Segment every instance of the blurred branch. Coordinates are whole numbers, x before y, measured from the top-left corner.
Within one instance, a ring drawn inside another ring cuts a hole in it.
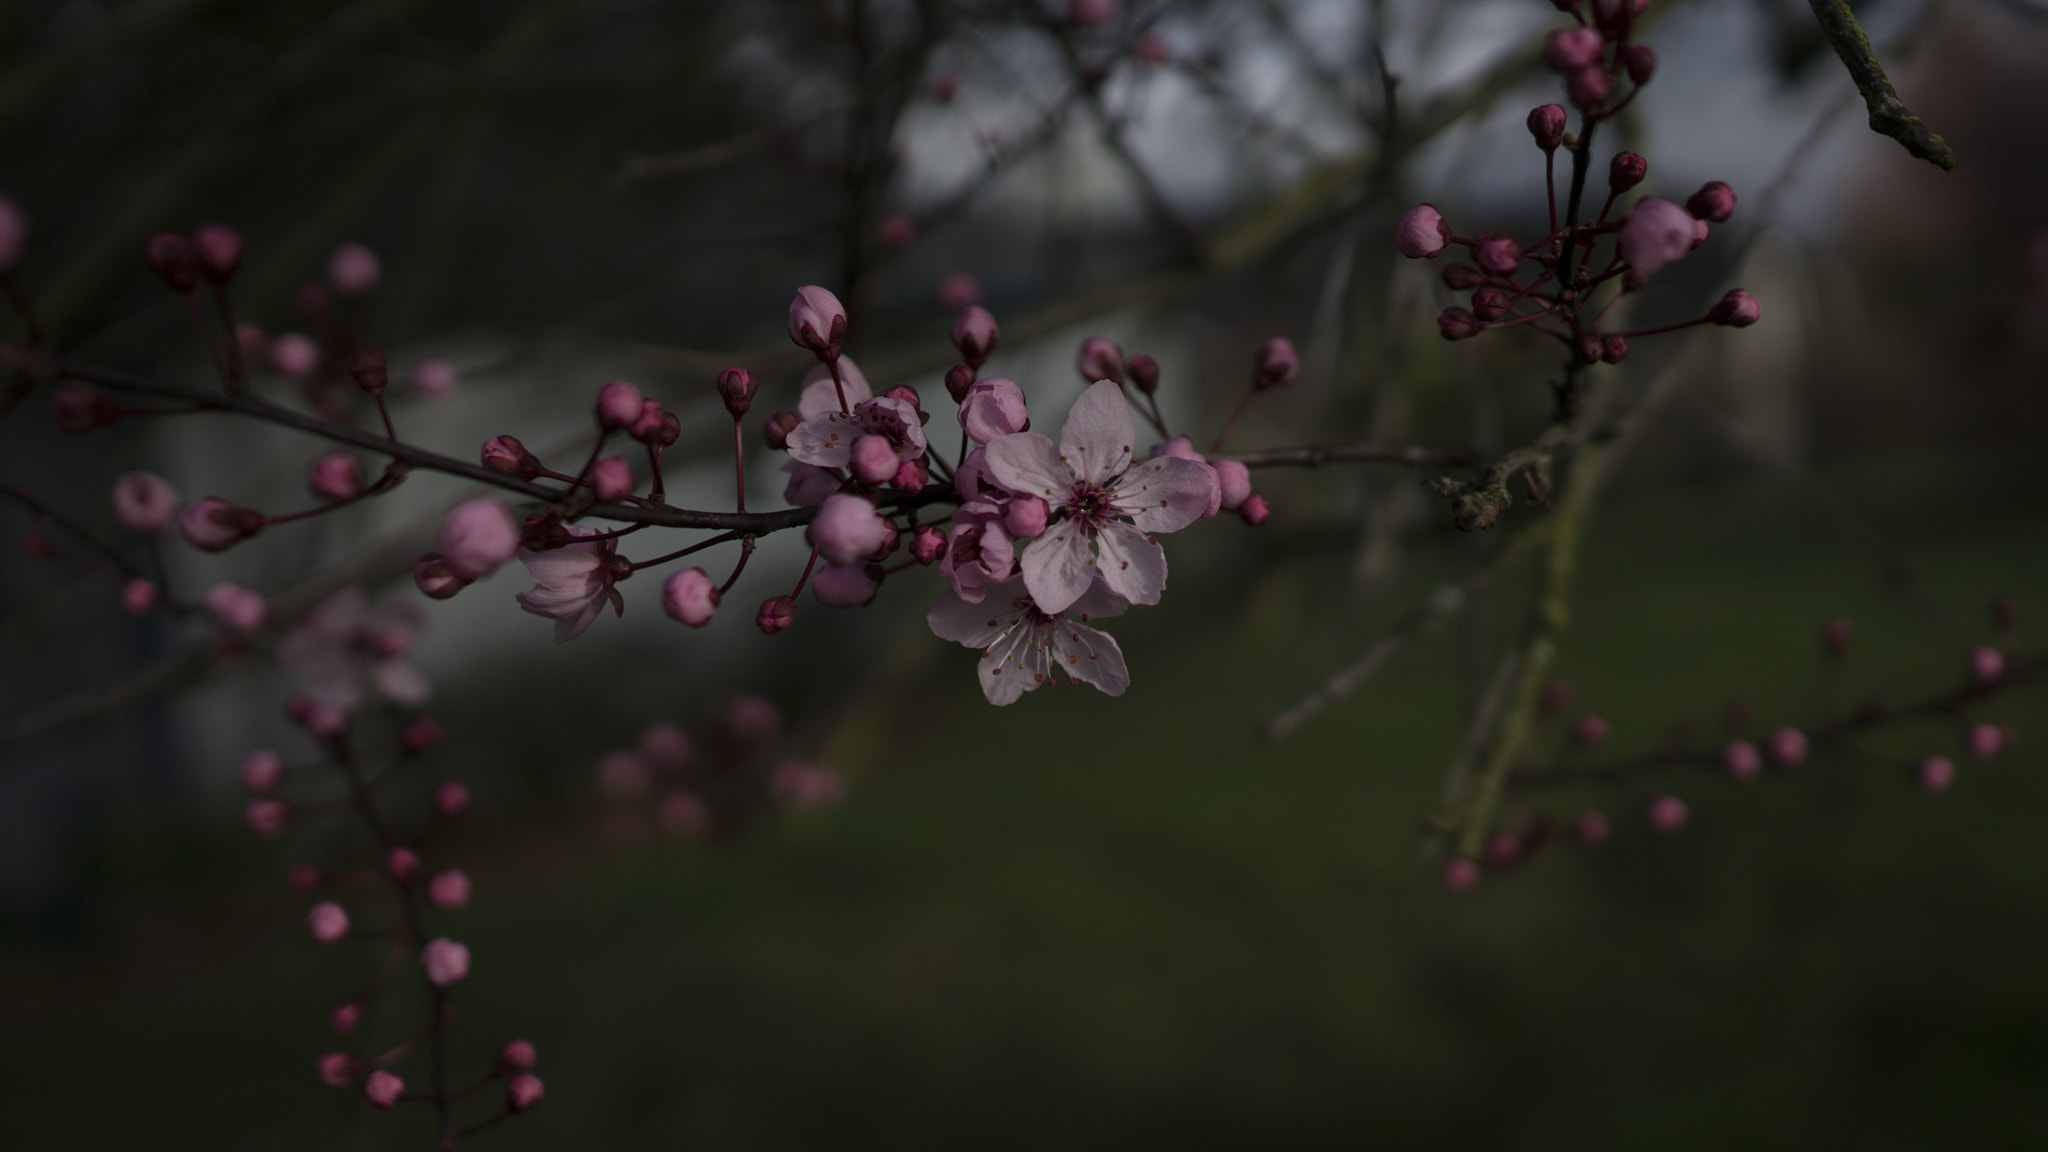
[[[1935,134],[1901,101],[1846,0],[1808,0],[1821,29],[1847,69],[1868,110],[1870,130],[1897,140],[1911,155],[1952,171],[1960,160],[1939,134]]]
[[[629,154],[610,182],[614,190],[624,190],[643,180],[692,174],[717,168],[773,146],[777,142],[809,128],[821,121],[848,111],[845,105],[834,104],[817,109],[784,126],[754,131],[690,149],[661,155]]]
[[[1325,447],[1315,446],[1231,454],[1224,457],[1244,464],[1248,467],[1293,466],[1317,467],[1325,463],[1348,462],[1370,462],[1395,463],[1420,467],[1451,465],[1483,467],[1487,460],[1486,455],[1475,449],[1445,449],[1372,441],[1357,444]]]

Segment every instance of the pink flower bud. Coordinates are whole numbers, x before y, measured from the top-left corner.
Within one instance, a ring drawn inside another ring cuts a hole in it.
[[[784,630],[793,624],[795,613],[795,602],[789,595],[773,597],[763,602],[757,614],[756,622],[762,633],[772,635]]]
[[[1567,80],[1567,93],[1573,104],[1582,108],[1592,108],[1603,102],[1612,93],[1612,81],[1604,70],[1597,66],[1590,66],[1571,73]]]
[[[911,551],[918,564],[929,565],[935,563],[944,556],[947,545],[945,533],[936,526],[928,525],[919,528],[912,538]]]
[[[908,216],[898,213],[884,218],[880,223],[878,230],[878,237],[883,245],[894,248],[907,247],[916,241],[916,226]]]
[[[1554,33],[1545,45],[1544,60],[1552,70],[1565,74],[1575,73],[1593,64],[1600,59],[1604,51],[1604,40],[1596,30],[1584,26]]]
[[[1981,685],[1994,685],[2004,678],[2006,667],[2005,658],[1999,650],[1990,646],[1977,646],[1969,653],[1968,664],[1971,677]]]
[[[270,792],[281,779],[283,771],[282,759],[271,749],[256,749],[248,753],[241,762],[239,769],[239,777],[243,785],[251,791],[261,794]]]
[[[1624,66],[1632,82],[1639,87],[1650,82],[1656,71],[1657,59],[1654,50],[1645,45],[1634,45],[1627,50],[1623,57]]]
[[[1547,154],[1553,153],[1561,142],[1566,128],[1567,112],[1560,104],[1546,104],[1531,110],[1526,121],[1527,127],[1540,150]]]
[[[520,548],[520,532],[510,510],[503,502],[488,497],[465,502],[452,509],[444,521],[438,537],[439,552],[456,573],[469,581],[482,578],[513,558]]]
[[[408,881],[418,874],[421,864],[420,859],[416,852],[404,847],[394,847],[387,854],[387,870],[393,878],[402,881]]]
[[[770,417],[763,429],[764,441],[771,450],[781,451],[787,449],[787,438],[802,422],[801,416],[793,412],[777,412]]]
[[[958,420],[968,437],[978,444],[984,445],[1001,436],[1026,430],[1031,426],[1023,392],[1012,380],[995,377],[978,380],[970,387],[957,413]]]
[[[337,248],[331,256],[327,268],[328,283],[343,297],[356,297],[364,295],[376,287],[381,278],[381,264],[376,254],[362,244],[350,243]]]
[[[1575,822],[1574,831],[1580,844],[1587,847],[1596,847],[1603,844],[1610,838],[1611,832],[1609,822],[1602,811],[1595,809],[1588,809],[1579,814]]]
[[[1719,325],[1735,327],[1746,327],[1756,322],[1760,317],[1760,305],[1754,296],[1741,289],[1732,289],[1714,305],[1707,315],[1710,321]]]
[[[198,258],[191,245],[184,237],[169,233],[163,233],[150,238],[145,247],[146,262],[168,287],[180,294],[190,292],[198,279]]]
[[[725,369],[718,378],[717,387],[727,411],[737,419],[748,412],[758,387],[749,370],[739,367]]]
[[[17,267],[25,249],[30,229],[27,217],[11,199],[0,197],[0,274],[11,272]]]
[[[1129,358],[1126,363],[1126,374],[1131,383],[1142,393],[1149,395],[1157,390],[1159,378],[1159,366],[1151,356],[1137,355]]]
[[[1510,308],[1510,299],[1507,293],[1498,288],[1490,286],[1483,286],[1475,290],[1471,299],[1473,313],[1479,321],[1490,322],[1497,320],[1506,315]]]
[[[1723,767],[1731,777],[1737,780],[1748,780],[1758,775],[1762,766],[1761,756],[1756,746],[1746,741],[1736,740],[1728,743],[1723,749],[1722,758]]]
[[[1049,517],[1049,507],[1043,499],[1029,495],[1021,495],[1012,500],[1004,512],[1003,518],[1004,530],[1015,540],[1036,539],[1045,532]]]
[[[434,794],[434,807],[440,815],[451,818],[459,816],[465,812],[470,805],[471,799],[469,791],[465,785],[454,781],[445,781],[437,785]]]
[[[1446,266],[1441,276],[1443,283],[1454,291],[1468,291],[1483,283],[1483,277],[1477,269],[1463,263],[1453,263]]]
[[[251,633],[261,626],[267,616],[268,606],[259,594],[232,583],[222,582],[211,587],[205,597],[205,606],[212,615],[225,626],[239,633]]]
[[[523,1112],[535,1106],[544,1097],[544,1085],[540,1078],[530,1073],[523,1073],[513,1077],[507,1084],[507,1110],[511,1113]]]
[[[1770,734],[1766,741],[1765,752],[1771,763],[1780,768],[1788,770],[1801,764],[1806,758],[1809,748],[1808,738],[1800,731],[1791,727],[1781,727]]]
[[[342,1052],[331,1052],[320,1057],[317,1066],[320,1077],[327,1086],[338,1089],[349,1087],[354,1082],[359,1071],[359,1063],[354,1057]]]
[[[1573,741],[1581,746],[1589,747],[1598,745],[1604,742],[1610,734],[1610,727],[1602,718],[1596,715],[1589,714],[1580,718],[1574,727],[1572,734]]]
[[[126,414],[126,407],[94,386],[80,380],[68,380],[59,385],[52,398],[52,404],[57,424],[62,431],[71,434],[82,434],[116,423]]]
[[[180,531],[187,542],[204,551],[220,552],[261,531],[263,517],[250,510],[237,508],[216,497],[207,497],[187,507],[179,516]]]
[[[276,800],[259,798],[249,802],[245,809],[245,820],[256,833],[266,838],[274,838],[281,835],[290,817],[289,805]]]
[[[722,598],[713,581],[702,568],[692,567],[671,574],[664,582],[662,598],[664,609],[671,618],[693,628],[702,628],[711,620]]]
[[[1675,833],[1684,827],[1689,818],[1689,808],[1682,799],[1669,795],[1659,795],[1650,801],[1647,810],[1647,819],[1653,830],[1666,834]]]
[[[1123,356],[1117,345],[1108,339],[1100,337],[1090,337],[1083,340],[1077,353],[1076,368],[1084,380],[1091,383],[1106,380],[1121,384],[1123,380]]]
[[[850,470],[857,479],[872,485],[882,484],[893,478],[897,469],[898,461],[895,449],[888,439],[880,435],[866,434],[856,438],[852,446],[849,463]]]
[[[912,494],[922,491],[929,480],[929,471],[920,459],[901,462],[889,484],[901,493]]]
[[[1602,340],[1601,363],[1618,364],[1627,359],[1630,349],[1628,341],[1620,335],[1606,335]]]
[[[1481,238],[1476,245],[1475,256],[1477,262],[1482,269],[1497,276],[1508,277],[1514,274],[1520,262],[1520,249],[1512,239],[1501,236],[1487,236]]]
[[[457,388],[460,378],[459,370],[448,360],[436,358],[420,360],[412,367],[409,378],[413,390],[425,396],[440,396],[450,394]]]
[[[365,347],[357,350],[349,359],[348,370],[360,389],[370,396],[380,396],[386,389],[388,382],[388,370],[383,355],[374,348]]]
[[[438,553],[427,553],[416,565],[414,573],[415,584],[423,594],[435,599],[447,599],[453,597],[471,582],[459,573],[447,559]]]
[[[471,896],[471,881],[462,870],[448,870],[434,876],[428,884],[428,898],[438,907],[451,909],[465,907]]]
[[[1919,761],[1915,767],[1915,776],[1919,786],[1929,793],[1938,794],[1947,790],[1955,779],[1955,766],[1949,758],[1938,756],[1929,756]]]
[[[1251,485],[1248,468],[1239,461],[1218,459],[1212,462],[1211,466],[1216,474],[1220,489],[1220,508],[1228,510],[1238,510],[1251,495]]]
[[[231,229],[216,225],[205,225],[195,232],[192,245],[198,267],[215,284],[224,284],[235,275],[241,264],[243,244],[242,235]]]
[[[633,424],[641,412],[642,397],[636,386],[624,381],[614,381],[606,384],[600,389],[595,411],[599,427],[608,431],[625,428]]]
[[[332,501],[347,501],[359,495],[363,487],[362,467],[354,456],[344,451],[337,451],[319,458],[310,467],[308,473],[308,486],[315,496]]]
[[[525,1071],[534,1067],[537,1061],[537,1052],[534,1045],[522,1039],[516,1039],[507,1043],[499,1056],[495,1066],[495,1074],[500,1075]]]
[[[1495,835],[1488,840],[1485,851],[1486,861],[1490,866],[1505,867],[1517,863],[1522,855],[1522,843],[1516,836],[1503,833]]]
[[[845,608],[865,607],[872,602],[880,585],[873,573],[880,571],[879,567],[872,565],[845,567],[825,565],[814,573],[811,583],[813,593],[820,602],[832,607]]]
[[[1434,258],[1442,252],[1450,240],[1451,232],[1438,211],[1430,203],[1423,203],[1408,210],[1397,225],[1396,246],[1401,255],[1411,258]]]
[[[335,1005],[330,1011],[329,1018],[330,1024],[335,1032],[345,1035],[352,1033],[359,1025],[365,1009],[361,1001],[347,1000]]]
[[[1974,723],[1968,728],[1966,734],[1966,743],[1973,756],[1980,759],[1988,759],[1997,755],[2004,750],[2005,744],[2004,735],[1999,726],[1989,723]]]
[[[1618,244],[1622,257],[1636,270],[1649,275],[1675,262],[1692,249],[1695,236],[1694,220],[1686,211],[1670,201],[1657,198],[1645,198],[1637,202],[1619,232]]]
[[[590,483],[597,498],[601,501],[616,501],[632,492],[635,485],[631,467],[623,457],[613,456],[602,458],[594,463],[590,471]]]
[[[1647,161],[1638,154],[1624,151],[1616,154],[1610,161],[1609,175],[1610,191],[1616,195],[1627,192],[1642,182],[1647,174]]]
[[[1239,509],[1241,518],[1250,526],[1259,526],[1266,522],[1270,514],[1269,504],[1264,496],[1253,494],[1245,499]]]
[[[320,361],[320,352],[317,344],[305,335],[298,333],[285,333],[271,342],[269,355],[272,366],[280,373],[295,379],[306,379],[314,373]]]
[[[944,379],[946,390],[955,404],[963,403],[976,380],[976,370],[964,364],[958,364],[947,370]]]
[[[323,881],[323,876],[320,870],[311,865],[301,862],[291,866],[287,875],[287,882],[292,888],[300,890],[310,890],[320,885]]]
[[[334,944],[347,936],[350,929],[350,918],[341,905],[332,901],[323,901],[312,908],[307,916],[310,934],[315,941],[324,945]]]
[[[842,567],[856,566],[883,545],[889,534],[889,526],[867,499],[854,495],[841,493],[828,496],[806,530],[807,539],[831,565]]]
[[[823,361],[838,357],[844,339],[847,321],[846,309],[832,292],[817,286],[805,286],[798,291],[788,310],[788,333],[794,343],[813,352]]]
[[[1723,223],[1731,218],[1736,205],[1736,197],[1729,185],[1720,181],[1712,181],[1705,184],[1687,200],[1686,208],[1695,218],[1712,223]]]
[[[1298,374],[1299,358],[1292,343],[1288,339],[1276,337],[1265,341],[1255,353],[1252,385],[1255,390],[1265,390],[1292,382]]]
[[[1484,331],[1485,325],[1470,310],[1460,307],[1450,307],[1440,314],[1438,321],[1441,336],[1447,341],[1456,341],[1470,338]]]
[[[170,484],[154,474],[143,472],[130,472],[117,477],[112,492],[112,499],[117,518],[126,528],[151,535],[161,530],[177,512],[177,495]]]
[[[983,293],[977,280],[964,273],[955,272],[942,277],[936,286],[936,296],[940,306],[952,312],[980,302]]]
[[[370,1072],[364,1081],[364,1095],[376,1108],[388,1110],[396,1105],[404,1093],[404,1080],[388,1070],[377,1069]]]
[[[429,981],[439,987],[445,987],[461,981],[468,975],[470,966],[470,952],[466,946],[445,938],[438,938],[429,942],[422,950],[421,959]]]
[[[1480,879],[1480,868],[1476,861],[1461,857],[1448,862],[1443,870],[1442,881],[1446,889],[1456,894],[1468,891],[1475,887]]]
[[[498,435],[486,440],[480,452],[481,463],[491,470],[521,479],[531,479],[538,475],[542,468],[541,462],[515,437],[508,435]]]
[[[121,600],[124,610],[134,615],[142,615],[151,609],[157,601],[158,593],[157,586],[148,579],[138,577],[130,580],[124,586]]]
[[[996,347],[999,333],[997,324],[992,314],[978,305],[970,305],[959,312],[952,330],[952,341],[968,365],[977,370],[985,363]]]
[[[441,724],[431,717],[420,717],[407,726],[400,735],[399,742],[402,753],[408,756],[417,756],[439,744],[443,738],[443,730]]]

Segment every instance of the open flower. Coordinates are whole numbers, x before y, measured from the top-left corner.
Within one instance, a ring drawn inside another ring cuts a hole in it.
[[[525,611],[556,620],[555,643],[564,643],[583,634],[609,600],[618,615],[623,615],[623,599],[613,587],[615,576],[612,564],[616,543],[609,539],[582,541],[539,553],[523,546],[517,555],[535,581],[536,587],[515,597]],[[596,529],[566,524],[562,529],[573,536],[584,537],[600,535]]]
[[[347,712],[361,705],[367,687],[401,705],[416,706],[425,702],[431,693],[427,681],[405,657],[419,626],[417,614],[398,607],[372,607],[361,590],[351,587],[333,596],[309,613],[298,627],[280,643],[276,652],[281,663],[300,680],[309,698]]]
[[[990,590],[985,600],[974,604],[949,591],[928,612],[928,623],[938,637],[984,650],[977,672],[985,695],[993,705],[1008,705],[1045,682],[1054,669],[1064,670],[1071,681],[1091,683],[1110,696],[1119,696],[1128,688],[1129,676],[1120,648],[1112,637],[1087,625],[1087,621],[1121,615],[1129,605],[1100,581],[1093,582],[1060,613],[1044,613],[1027,593],[1023,580],[1015,580]]]
[[[1167,568],[1163,550],[1149,534],[1176,531],[1202,516],[1216,501],[1217,477],[1209,467],[1169,455],[1135,463],[1132,450],[1134,430],[1126,401],[1116,383],[1101,380],[1086,391],[1071,410],[1057,445],[1042,435],[1023,431],[998,438],[987,447],[988,468],[999,483],[1017,493],[1043,497],[1054,516],[1045,533],[1025,550],[1021,561],[1024,583],[1041,610],[1058,614],[1076,602],[1098,575],[1111,591],[1135,604],[1156,604],[1165,584]]]
[[[795,460],[822,468],[845,467],[850,463],[854,441],[865,435],[879,436],[889,444],[900,461],[914,460],[925,454],[926,442],[917,408],[907,401],[890,396],[874,398],[865,379],[848,358],[838,360],[842,380],[836,383],[827,372],[816,370],[808,377],[798,407],[802,421],[787,437],[788,451]]]

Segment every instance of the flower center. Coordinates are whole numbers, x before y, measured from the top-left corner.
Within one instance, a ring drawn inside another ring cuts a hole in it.
[[[1109,493],[1101,486],[1085,482],[1076,482],[1071,489],[1067,509],[1072,520],[1092,533],[1114,516],[1115,510]]]

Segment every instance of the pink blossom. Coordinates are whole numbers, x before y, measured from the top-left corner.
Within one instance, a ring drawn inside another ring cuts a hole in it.
[[[1060,613],[1045,613],[1027,592],[1024,580],[1015,580],[988,590],[985,599],[971,603],[950,590],[928,612],[928,623],[936,636],[983,651],[977,672],[985,695],[993,705],[1008,705],[1043,683],[1054,670],[1064,670],[1071,681],[1090,683],[1109,695],[1118,697],[1129,685],[1129,675],[1120,649],[1112,637],[1087,625],[1090,620],[1121,615],[1129,604],[1098,579],[1069,600]]]
[[[1208,468],[1170,456],[1133,464],[1134,430],[1127,405],[1117,385],[1106,380],[1090,387],[1071,409],[1058,445],[1038,433],[1019,432],[996,439],[988,448],[988,468],[1007,489],[1045,498],[1056,518],[1045,534],[1027,547],[1021,561],[1024,582],[1039,607],[1049,614],[1060,613],[1086,593],[1097,572],[1112,592],[1133,603],[1156,604],[1165,585],[1167,568],[1164,553],[1151,534],[1175,531],[1198,519],[1214,498],[1218,481]]]
[[[1584,26],[1554,33],[1547,42],[1544,53],[1545,62],[1556,72],[1569,74],[1587,67],[1600,59],[1604,51],[1604,40],[1598,31]]]
[[[27,217],[13,200],[0,195],[0,274],[11,272],[17,267],[25,249],[30,229]]]
[[[1679,260],[1694,246],[1696,221],[1678,205],[1660,198],[1647,197],[1638,201],[1620,230],[1618,242],[1621,256],[1637,271],[1649,275]]]
[[[508,1042],[502,1050],[495,1064],[494,1073],[500,1075],[528,1070],[535,1066],[537,1059],[537,1050],[533,1044],[523,1039],[516,1039]]]
[[[429,881],[428,892],[430,900],[439,907],[452,909],[466,906],[471,896],[471,881],[462,870],[447,870],[436,875]]]
[[[350,919],[345,909],[334,901],[323,901],[312,908],[307,916],[310,933],[316,942],[331,945],[346,937],[350,929]]]
[[[1477,862],[1468,858],[1459,857],[1447,862],[1442,873],[1442,882],[1447,890],[1456,893],[1467,892],[1477,885],[1481,877],[1481,872]]]
[[[405,657],[419,626],[418,616],[406,607],[372,607],[360,589],[352,587],[339,592],[315,608],[277,647],[278,661],[300,682],[310,699],[347,713],[357,709],[369,689],[399,705],[415,708],[430,699],[432,689],[419,671]]]
[[[1220,459],[1209,462],[1219,481],[1219,507],[1226,510],[1237,510],[1251,494],[1251,485],[1248,468],[1240,462],[1233,460]]]
[[[807,539],[830,564],[841,567],[856,565],[883,547],[890,534],[890,527],[866,498],[848,494],[835,494],[824,501],[806,531]]]
[[[381,264],[376,254],[362,244],[350,243],[337,248],[330,258],[327,268],[328,281],[341,296],[353,297],[364,295],[376,287],[381,277]]]
[[[1662,833],[1673,833],[1683,828],[1689,819],[1689,806],[1679,797],[1668,795],[1659,795],[1651,800],[1647,809],[1647,819],[1653,829]]]
[[[1028,430],[1030,422],[1023,393],[1013,381],[998,377],[979,379],[971,385],[957,412],[957,419],[969,438],[979,445],[985,446],[997,437]]]
[[[138,577],[129,580],[123,588],[122,607],[131,614],[141,615],[154,606],[158,596],[157,586],[148,579]]]
[[[404,1092],[404,1081],[400,1076],[385,1069],[377,1069],[370,1072],[364,1081],[364,1094],[373,1105],[381,1109],[390,1109],[398,1103]]]
[[[1284,337],[1274,337],[1262,343],[1255,354],[1254,363],[1253,388],[1265,390],[1291,382],[1298,376],[1299,357],[1293,344]]]
[[[846,608],[865,607],[873,601],[879,586],[863,565],[846,567],[827,565],[814,572],[811,584],[814,596],[821,602],[829,606]]]
[[[177,494],[170,484],[156,475],[145,472],[130,472],[117,477],[112,492],[112,498],[117,518],[126,527],[135,531],[152,534],[161,530],[177,512]]]
[[[1202,518],[1213,517],[1222,506],[1223,494],[1220,475],[1204,456],[1194,448],[1191,439],[1185,436],[1177,436],[1153,447],[1151,457],[1169,456],[1190,461],[1202,467],[1216,482],[1209,505],[1202,514]]]
[[[540,1078],[530,1073],[523,1073],[513,1077],[507,1084],[507,1111],[511,1113],[521,1113],[535,1106],[544,1096],[544,1084]]]
[[[283,763],[277,753],[269,749],[256,749],[246,754],[239,767],[239,777],[242,784],[251,791],[261,794],[271,791],[282,777]]]
[[[1746,780],[1755,777],[1760,772],[1762,764],[1761,756],[1755,745],[1745,741],[1738,740],[1729,742],[1723,749],[1722,761],[1725,769],[1733,779]]]
[[[354,1032],[361,1022],[364,1010],[363,1002],[357,1000],[348,1000],[335,1005],[330,1011],[330,1025],[337,1033],[345,1035]]]
[[[480,497],[457,505],[444,520],[437,541],[440,552],[457,573],[469,580],[482,579],[521,551],[520,531],[509,508],[500,500]]]
[[[207,552],[221,552],[246,538],[259,534],[263,526],[263,518],[260,513],[236,507],[217,497],[206,497],[187,507],[178,517],[181,535],[193,546]]]
[[[443,937],[432,940],[422,949],[421,959],[429,981],[436,986],[445,987],[465,979],[470,970],[470,951],[466,946]]]
[[[1076,369],[1084,381],[1091,383],[1106,380],[1118,383],[1123,383],[1124,358],[1121,350],[1114,342],[1102,337],[1090,337],[1083,340],[1077,352]]]
[[[413,389],[422,395],[433,396],[447,395],[457,388],[460,377],[459,370],[448,360],[436,358],[429,358],[417,362],[411,370],[410,379]]]
[[[1772,732],[1766,741],[1765,751],[1771,762],[1781,769],[1790,769],[1796,767],[1804,761],[1809,749],[1809,741],[1803,732],[1791,727],[1782,727]]]
[[[538,475],[542,468],[541,462],[515,437],[508,435],[496,435],[487,440],[481,449],[480,458],[482,464],[494,471],[524,479],[530,479]]]
[[[703,835],[710,828],[711,816],[709,808],[698,797],[687,791],[673,790],[664,794],[657,803],[655,817],[657,825],[668,834],[694,837]]]
[[[596,460],[591,467],[589,479],[596,497],[601,501],[615,501],[632,492],[635,485],[631,467],[623,457],[613,456]]]
[[[792,505],[801,507],[818,505],[841,488],[842,480],[834,471],[791,460],[784,463],[783,468],[791,477],[785,488],[784,500]]]
[[[968,365],[975,370],[981,368],[996,347],[999,331],[996,321],[990,312],[978,305],[968,305],[960,310],[951,333],[953,342]]]
[[[794,343],[815,353],[822,359],[830,359],[838,356],[845,334],[847,315],[845,308],[833,293],[819,286],[806,286],[799,289],[788,310],[788,333]]]
[[[1947,790],[1953,782],[1956,772],[1953,762],[1949,758],[1938,756],[1930,756],[1919,761],[1915,768],[1915,776],[1920,786],[1928,792],[1938,794]]]
[[[556,620],[555,643],[564,643],[583,634],[608,602],[618,615],[623,615],[623,599],[613,586],[616,540],[608,539],[581,541],[541,552],[522,546],[517,555],[535,582],[535,587],[515,597],[526,612]],[[598,529],[567,524],[562,529],[572,537],[600,536]]]
[[[1526,119],[1526,125],[1539,148],[1547,154],[1554,152],[1561,142],[1566,128],[1567,112],[1560,104],[1546,104],[1531,110]]]
[[[434,794],[434,805],[437,812],[443,816],[452,817],[459,816],[467,809],[471,801],[470,793],[465,785],[454,781],[445,781],[437,785]]]
[[[643,399],[636,386],[626,381],[613,381],[601,386],[595,407],[596,417],[601,428],[612,430],[630,426],[640,415]]]
[[[338,1089],[348,1087],[354,1082],[359,1070],[359,1062],[353,1057],[343,1052],[331,1052],[320,1057],[317,1065],[320,1077],[327,1086]]]
[[[828,377],[811,381],[804,389],[798,410],[804,421],[787,435],[788,451],[795,460],[820,467],[833,468],[849,466],[853,441],[863,434],[879,436],[892,446],[899,461],[911,460],[925,454],[926,440],[916,406],[895,397],[872,397],[864,379],[845,369],[849,361],[840,358],[845,409],[841,408],[842,389]]]
[[[940,306],[949,310],[957,310],[980,302],[982,295],[981,287],[975,277],[959,272],[944,275],[937,283],[936,296]]]
[[[1450,231],[1440,214],[1431,204],[1424,203],[1408,210],[1401,219],[1397,228],[1396,247],[1401,254],[1410,258],[1433,258],[1440,254],[1449,242]]]
[[[1647,174],[1647,162],[1641,155],[1631,152],[1623,151],[1616,154],[1610,161],[1609,172],[1610,193],[1617,195],[1627,191],[1640,184]]]
[[[205,604],[209,612],[225,626],[244,634],[253,632],[262,625],[267,615],[268,607],[264,599],[259,594],[235,584],[223,582],[211,587],[205,597]]]
[[[1987,686],[1995,684],[2004,678],[2006,667],[2004,655],[1996,648],[1988,645],[1980,645],[1971,650],[1968,657],[1968,664],[1971,676],[1978,684]]]
[[[818,808],[835,804],[844,797],[844,783],[841,777],[830,768],[793,761],[780,764],[773,773],[771,787],[777,798],[786,804],[800,808]]]
[[[671,574],[665,581],[663,587],[663,606],[669,617],[694,628],[701,628],[711,620],[720,602],[719,591],[707,573],[702,568],[692,567]]]
[[[257,834],[266,838],[275,838],[283,833],[290,816],[290,809],[287,804],[273,799],[259,798],[249,802],[245,809],[245,820]]]
[[[362,493],[363,477],[361,465],[353,455],[344,451],[338,451],[320,457],[310,467],[308,473],[308,487],[317,496],[330,501],[346,501]]]
[[[271,342],[269,352],[270,363],[278,372],[296,379],[303,379],[312,375],[319,363],[320,353],[317,345],[308,337],[299,333],[284,333]]]
[[[1966,744],[1973,755],[1980,759],[1988,759],[1999,754],[2006,746],[2005,732],[1997,725],[1989,723],[1974,723],[1966,731]]]
[[[1015,548],[1003,522],[1002,509],[993,503],[972,501],[960,506],[953,514],[955,525],[950,531],[944,555],[940,562],[940,573],[949,583],[958,597],[967,603],[980,603],[989,587],[1009,581],[1015,574]]]

